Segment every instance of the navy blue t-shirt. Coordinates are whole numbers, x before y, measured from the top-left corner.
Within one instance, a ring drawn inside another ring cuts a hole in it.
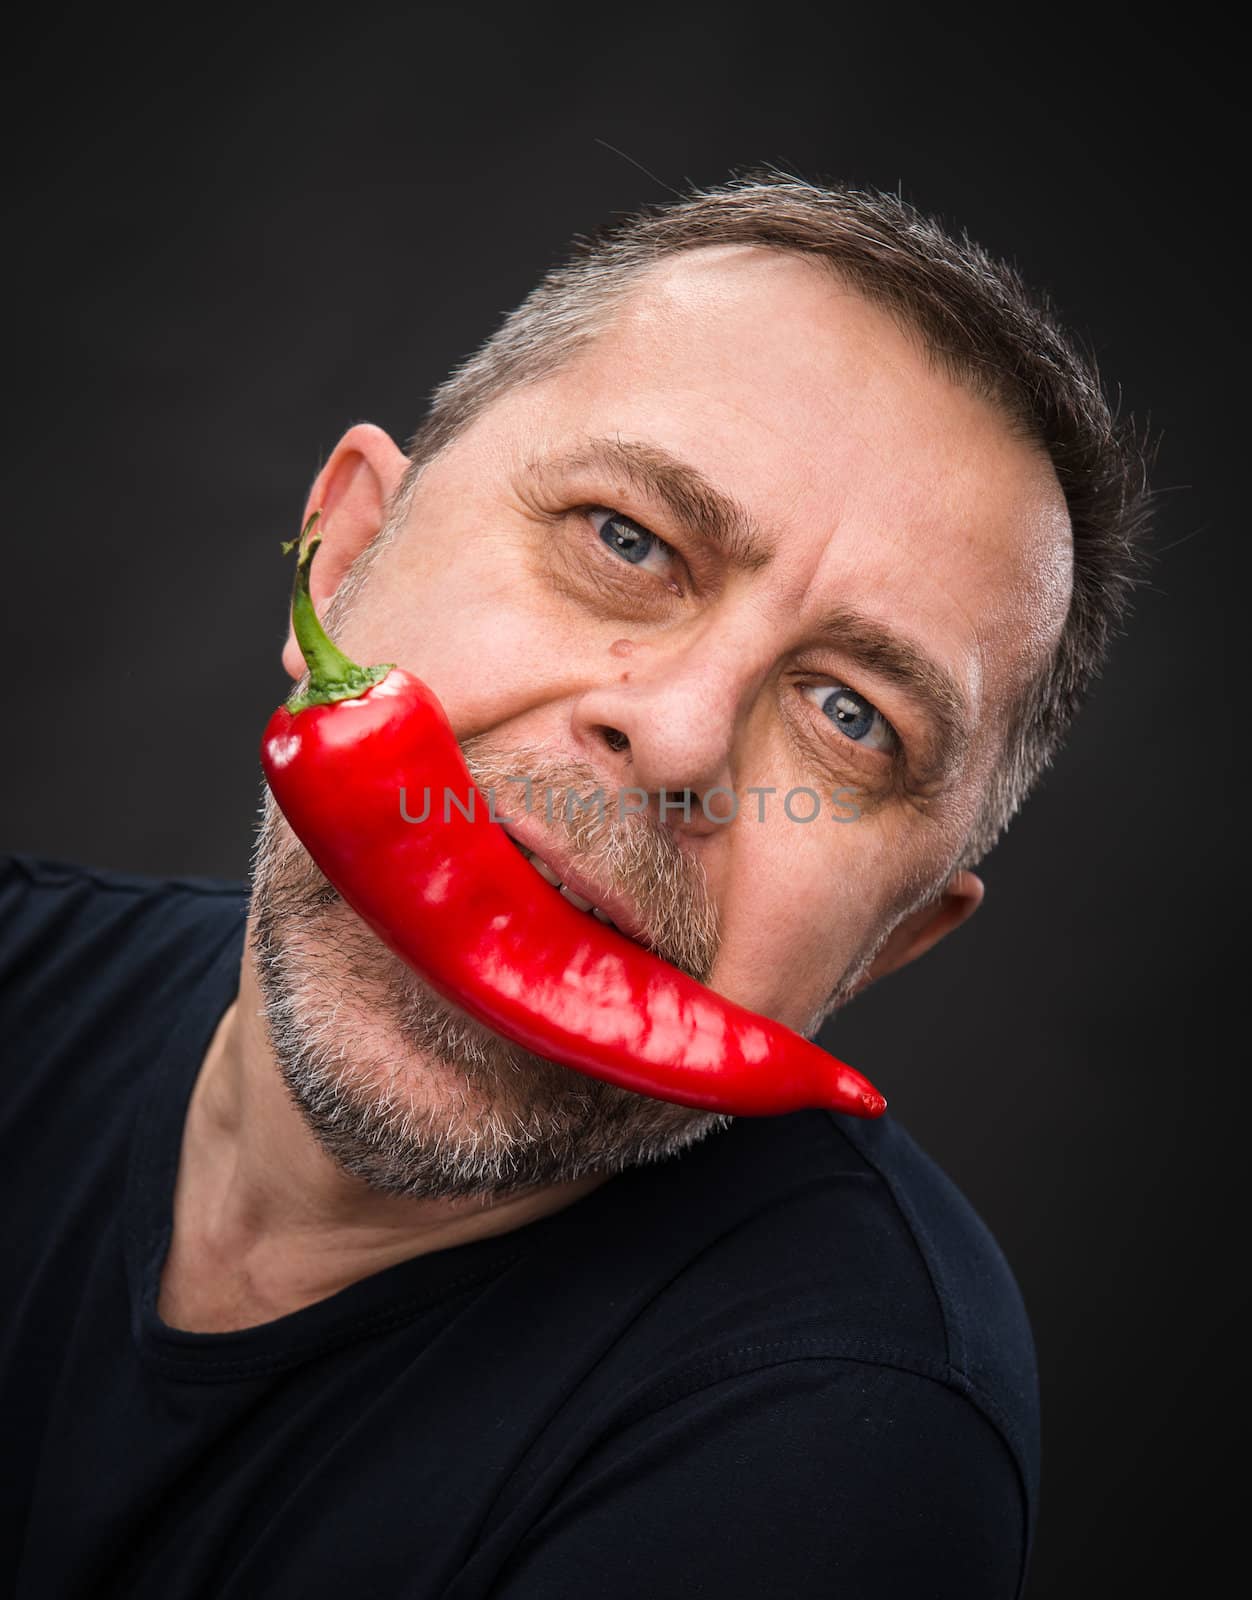
[[[618,1175],[565,1209],[503,1235],[419,1256],[264,1325],[212,1335],[170,1329],[155,1312],[186,1108],[205,1049],[238,988],[247,886],[202,879],[147,878],[18,855],[0,857],[0,1153],[7,1311],[0,1332],[5,1471],[0,1586],[25,1600],[331,1600],[690,1600],[694,1597],[1010,1600],[1021,1593],[1038,1489],[1037,1383],[1031,1335],[1019,1292],[997,1245],[969,1204],[891,1116],[870,1123],[821,1111],[736,1121],[677,1156]]]

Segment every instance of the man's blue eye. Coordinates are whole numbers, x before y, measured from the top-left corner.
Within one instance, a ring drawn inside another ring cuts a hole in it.
[[[804,690],[823,713],[848,739],[871,748],[887,750],[893,747],[896,737],[894,730],[875,706],[859,693],[847,686],[815,685]]]
[[[872,705],[849,689],[840,689],[831,692],[823,701],[822,710],[833,721],[853,740],[862,741],[873,726],[876,713]]]
[[[611,549],[632,564],[640,564],[659,542],[654,535],[632,523],[624,517],[614,514],[609,517],[599,530],[600,539]]]

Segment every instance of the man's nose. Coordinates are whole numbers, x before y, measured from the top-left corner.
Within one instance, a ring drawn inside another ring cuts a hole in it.
[[[671,827],[696,835],[713,831],[731,810],[729,794],[713,794],[715,790],[732,791],[738,742],[754,685],[745,669],[744,652],[724,637],[719,642],[707,634],[683,647],[671,642],[618,641],[605,661],[603,681],[579,695],[572,712],[572,731],[581,752],[620,787],[645,791],[652,816]]]

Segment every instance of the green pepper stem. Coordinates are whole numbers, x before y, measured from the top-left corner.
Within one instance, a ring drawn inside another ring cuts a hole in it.
[[[284,553],[298,544],[300,548],[292,594],[292,620],[294,632],[308,669],[307,683],[303,691],[294,691],[285,704],[293,714],[308,707],[358,697],[392,670],[392,663],[365,668],[348,658],[329,637],[318,618],[311,596],[309,578],[312,562],[321,542],[320,535],[312,532],[322,512],[316,510],[309,517],[298,539],[284,543]]]

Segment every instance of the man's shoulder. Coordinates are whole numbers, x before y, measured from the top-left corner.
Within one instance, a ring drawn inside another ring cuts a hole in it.
[[[15,851],[0,851],[0,949],[8,949],[35,936],[41,928],[54,924],[64,932],[103,930],[112,925],[131,923],[145,914],[159,918],[194,917],[198,909],[204,916],[226,915],[247,900],[248,888],[244,882],[206,876],[149,874],[96,866],[47,855]]]
[[[866,1122],[820,1110],[769,1119],[740,1119],[690,1152],[696,1190],[718,1194],[710,1236],[647,1313],[655,1332],[664,1325],[664,1337],[652,1348],[658,1377],[640,1410],[686,1387],[771,1365],[826,1361],[904,1373],[966,1399],[1001,1438],[1016,1462],[1029,1500],[1036,1498],[1038,1468],[1038,1386],[1032,1334],[1020,1290],[993,1233],[957,1186],[893,1116]]]
[[[988,1225],[949,1176],[892,1115],[867,1121],[816,1109],[776,1118],[739,1119],[680,1158],[689,1164],[693,1188],[717,1186],[716,1233],[691,1271],[710,1287],[749,1283],[756,1291],[736,1304],[740,1312],[755,1304],[763,1321],[781,1310],[815,1325],[827,1320],[850,1342],[860,1340],[921,1363],[937,1363],[964,1380],[994,1388],[1011,1376],[1004,1356],[1033,1356],[1029,1324],[1017,1283]]]
[[[86,1025],[94,1009],[106,1007],[120,990],[144,994],[149,1015],[158,1016],[163,998],[176,1004],[179,992],[194,981],[225,943],[241,933],[247,909],[247,884],[209,877],[156,875],[98,867],[35,853],[1,852],[0,857],[0,989],[6,1026],[20,1033],[24,1017],[38,1028],[62,1011],[66,997],[73,996],[75,1016]]]
[[[184,893],[194,896],[227,897],[246,895],[248,886],[241,881],[194,875],[161,875],[104,867],[38,853],[4,850],[0,854],[0,882],[7,890],[23,888],[29,891],[76,892],[88,897],[123,895],[147,897]]]
[[[885,1205],[889,1202],[907,1229],[930,1284],[939,1312],[943,1346],[933,1353],[944,1367],[946,1381],[973,1401],[1007,1435],[1034,1489],[1038,1467],[1038,1382],[1036,1353],[1029,1319],[1019,1286],[995,1235],[961,1189],[896,1119],[887,1116],[874,1123],[827,1115],[840,1134],[878,1176]]]
[[[718,1593],[746,1592],[761,1560],[794,1566],[799,1594],[819,1571],[854,1580],[896,1562],[902,1592],[930,1570],[942,1570],[962,1594],[1015,1593],[1027,1558],[1038,1495],[1037,1402],[1032,1339],[1018,1287],[991,1232],[957,1188],[893,1117],[866,1124],[821,1110],[735,1121],[669,1160],[628,1172],[543,1225],[552,1243],[536,1324],[560,1331],[561,1349],[581,1374],[576,1399],[547,1419],[539,1446],[496,1507],[501,1519],[559,1477],[553,1509],[534,1534],[533,1592],[561,1592],[562,1575],[614,1528],[698,1516],[712,1496],[730,1524],[708,1581]]]

